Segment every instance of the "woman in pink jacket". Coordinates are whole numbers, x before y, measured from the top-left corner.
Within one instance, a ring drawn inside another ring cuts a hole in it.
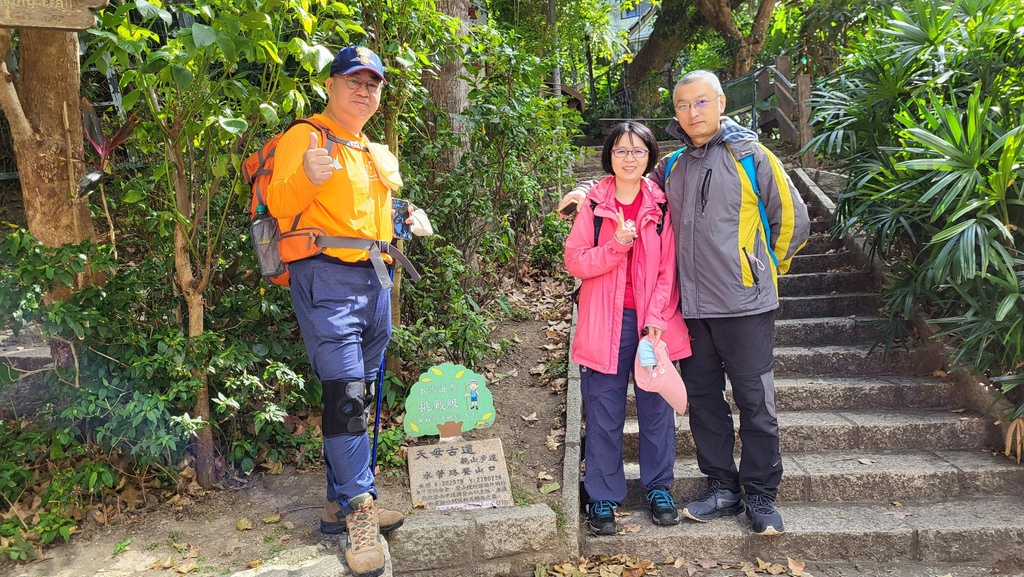
[[[680,311],[675,259],[675,236],[662,189],[644,176],[658,163],[658,147],[653,133],[644,125],[627,121],[613,128],[602,149],[602,167],[610,174],[591,189],[566,242],[565,263],[571,275],[582,280],[578,306],[578,320],[571,360],[580,365],[582,397],[586,408],[585,487],[588,497],[588,528],[593,534],[610,535],[616,532],[614,510],[627,495],[622,456],[622,444],[627,385],[641,337],[656,345],[663,339],[673,361],[690,355],[689,337]],[[673,408],[660,395],[635,388],[640,440],[639,455],[641,478],[655,525],[676,525],[680,518],[668,488],[672,485],[675,454],[675,420]]]

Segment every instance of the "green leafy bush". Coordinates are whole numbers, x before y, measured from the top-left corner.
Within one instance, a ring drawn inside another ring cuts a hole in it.
[[[1024,339],[1024,234],[1019,227],[1024,220],[1024,52],[1020,48],[1020,31],[1024,25],[1024,14],[1014,0],[964,0],[950,2],[919,0],[905,9],[895,7],[886,13],[874,12],[856,35],[843,66],[825,84],[815,100],[816,149],[848,164],[851,187],[840,196],[835,217],[840,230],[866,232],[873,251],[890,264],[883,311],[893,322],[908,318],[915,305],[924,307],[955,349],[954,362],[974,373],[987,375],[1017,402],[1010,419],[1024,416],[1024,395],[1013,389],[1024,380],[1019,363]]]

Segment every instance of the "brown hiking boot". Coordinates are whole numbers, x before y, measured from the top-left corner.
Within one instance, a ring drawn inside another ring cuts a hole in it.
[[[323,509],[320,522],[320,532],[329,535],[342,534],[346,532],[345,518],[341,513],[340,507],[335,501],[327,500]],[[404,515],[398,511],[391,510],[378,507],[377,512],[380,534],[387,535],[404,524]]]
[[[377,512],[372,495],[365,493],[352,498],[349,502],[354,511],[345,517],[347,528],[344,551],[347,564],[355,577],[378,577],[384,572],[385,558],[378,525]]]

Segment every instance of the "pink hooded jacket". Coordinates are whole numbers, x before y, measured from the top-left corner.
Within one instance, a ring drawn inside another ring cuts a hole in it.
[[[675,264],[675,235],[668,211],[662,212],[658,205],[667,201],[664,192],[649,179],[643,178],[641,184],[642,203],[637,219],[638,238],[630,245],[623,245],[613,238],[617,223],[614,193],[614,176],[608,176],[592,187],[566,241],[564,260],[570,273],[583,281],[579,298],[578,321],[572,352],[572,362],[606,374],[617,372],[618,353],[620,344],[628,252],[631,248],[635,251],[632,284],[637,293],[635,297],[639,332],[646,326],[661,327],[672,361],[687,357],[691,354],[688,332],[679,307],[680,297]],[[595,215],[604,218],[597,247],[593,247]],[[660,237],[656,227],[663,217],[664,223]]]

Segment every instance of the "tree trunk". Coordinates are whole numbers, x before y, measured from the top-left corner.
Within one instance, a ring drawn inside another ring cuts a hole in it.
[[[19,55],[21,75],[18,92],[23,112],[34,134],[34,139],[28,142],[16,135],[14,143],[28,228],[32,235],[48,246],[59,246],[66,243],[78,243],[93,236],[92,222],[87,203],[78,201],[75,186],[84,173],[83,158],[84,153],[79,88],[80,84],[79,45],[76,33],[39,29],[24,29],[19,31]]]
[[[660,71],[675,58],[686,45],[688,39],[699,32],[705,24],[704,19],[689,0],[664,0],[661,6],[661,11],[656,20],[651,35],[629,65],[625,80],[626,85],[632,87],[638,85],[652,72]]]
[[[767,28],[770,23],[774,7],[773,0],[760,0],[754,20],[747,35],[740,30],[732,14],[733,7],[730,0],[694,0],[694,3],[701,12],[711,28],[717,31],[733,51],[734,57],[731,73],[735,77],[746,73],[751,69],[763,45]]]
[[[628,87],[638,86],[652,72],[659,72],[676,57],[692,36],[701,32],[705,26],[716,31],[733,50],[734,60],[730,73],[734,76],[742,75],[750,70],[762,48],[768,26],[774,10],[774,3],[770,0],[759,0],[757,12],[748,35],[743,35],[733,17],[733,9],[740,4],[740,0],[664,0],[650,37],[638,53],[629,67],[625,82]]]
[[[442,175],[451,172],[459,163],[468,145],[467,127],[457,116],[468,107],[468,83],[462,78],[467,74],[461,59],[448,57],[443,60],[437,74],[424,74],[423,83],[433,103],[447,117],[442,119],[427,119],[434,121],[427,124],[433,132],[432,137],[436,137],[438,124],[446,125],[461,137],[461,146],[453,147],[442,152],[431,167],[435,175]],[[461,19],[459,34],[468,34],[469,0],[439,0],[437,4],[438,9],[447,15]]]

